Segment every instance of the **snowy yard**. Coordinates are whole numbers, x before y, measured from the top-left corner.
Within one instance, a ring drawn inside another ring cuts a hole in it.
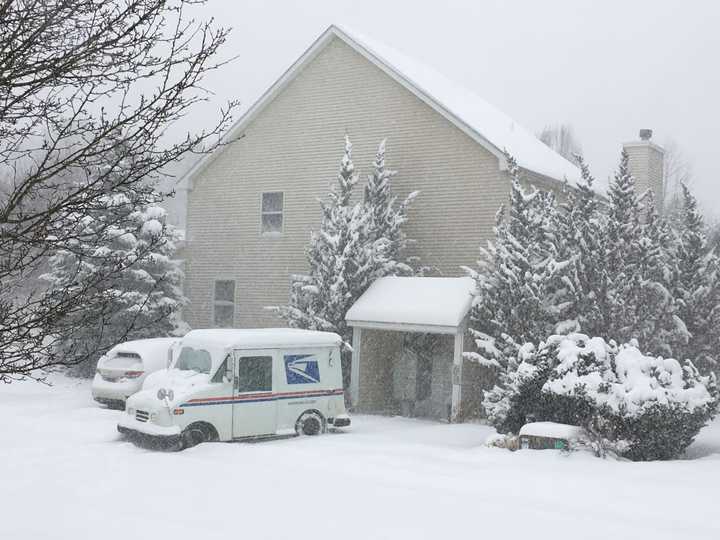
[[[119,412],[99,408],[91,401],[89,384],[56,377],[52,389],[31,382],[0,386],[0,537],[6,539],[218,539],[327,539],[513,538],[720,539],[717,490],[720,485],[720,423],[705,429],[689,452],[694,459],[673,462],[631,463],[599,460],[587,455],[564,456],[553,451],[507,451],[482,447],[491,428],[477,425],[449,425],[395,418],[356,416],[352,428],[341,434],[257,443],[207,444],[179,453],[163,453],[140,449],[120,439],[114,427]]]

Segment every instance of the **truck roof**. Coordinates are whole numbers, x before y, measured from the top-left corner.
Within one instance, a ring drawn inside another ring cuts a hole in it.
[[[225,349],[251,349],[272,348],[296,346],[338,346],[341,342],[340,336],[334,333],[298,329],[280,328],[262,328],[258,329],[200,329],[190,331],[183,339],[183,343],[195,342]]]

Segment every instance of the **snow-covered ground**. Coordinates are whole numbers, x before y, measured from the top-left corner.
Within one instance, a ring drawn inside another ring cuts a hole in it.
[[[12,540],[39,539],[225,539],[404,539],[495,538],[712,539],[720,538],[718,495],[720,487],[720,422],[705,429],[689,452],[690,459],[672,462],[634,463],[600,460],[584,454],[566,456],[554,451],[506,451],[482,446],[491,429],[478,425],[449,425],[398,418],[355,416],[352,428],[341,434],[256,443],[206,444],[177,454],[140,449],[120,439],[114,428],[119,412],[102,409],[91,402],[89,384],[55,376],[52,388],[29,382],[0,386],[0,538]]]

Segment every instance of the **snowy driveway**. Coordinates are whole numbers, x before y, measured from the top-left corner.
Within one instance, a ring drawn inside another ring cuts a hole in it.
[[[624,463],[600,460],[584,455],[563,456],[552,451],[511,453],[481,446],[491,430],[479,425],[447,425],[396,418],[354,417],[354,426],[344,434],[256,443],[208,444],[179,453],[161,453],[137,448],[119,439],[114,427],[118,412],[101,409],[90,400],[89,385],[58,377],[52,389],[31,382],[0,386],[0,538],[11,540],[40,539],[206,539],[437,539],[464,538],[705,539],[720,539],[717,495],[720,484],[720,424],[706,430],[691,451],[700,459],[660,463]]]

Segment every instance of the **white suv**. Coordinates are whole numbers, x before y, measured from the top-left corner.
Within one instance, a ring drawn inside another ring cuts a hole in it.
[[[179,338],[152,338],[125,342],[114,347],[99,359],[95,376],[92,385],[92,395],[95,401],[113,408],[124,409],[127,398],[140,390],[147,375],[167,367],[171,354],[172,347],[179,342]]]

